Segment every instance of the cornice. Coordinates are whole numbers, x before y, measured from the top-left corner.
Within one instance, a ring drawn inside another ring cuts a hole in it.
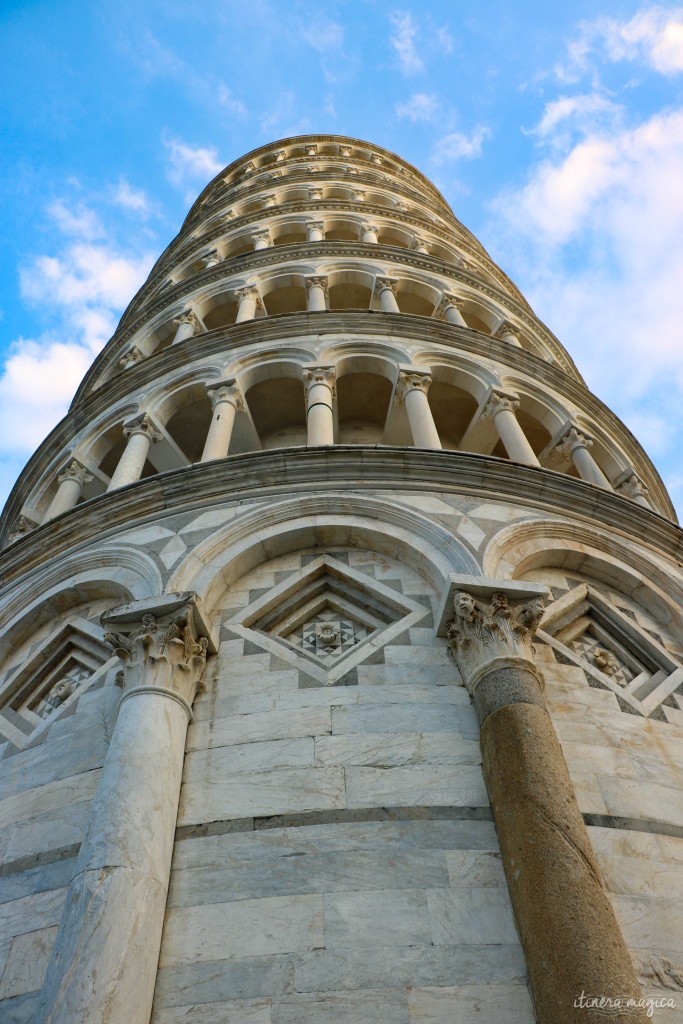
[[[105,372],[120,352],[120,348],[147,322],[168,307],[188,296],[195,290],[233,276],[238,272],[243,276],[293,260],[311,261],[316,259],[335,257],[371,260],[442,275],[453,281],[460,281],[492,299],[513,314],[544,342],[558,363],[564,367],[567,373],[581,379],[577,368],[560,343],[544,324],[506,292],[482,281],[478,275],[468,272],[435,257],[396,247],[373,245],[371,252],[365,243],[324,241],[300,243],[290,246],[281,246],[240,254],[238,268],[230,260],[206,269],[166,290],[153,302],[139,310],[135,318],[125,325],[121,324],[106,347],[97,357],[83,379],[72,404],[79,402],[83,394],[89,390],[92,381]]]
[[[31,457],[13,488],[0,518],[0,536],[21,513],[25,497],[40,481],[57,453],[64,456],[70,451],[73,437],[111,407],[128,399],[134,393],[179,370],[190,372],[193,364],[220,356],[223,361],[244,346],[263,343],[269,348],[303,338],[341,335],[350,341],[356,336],[395,340],[418,341],[423,345],[438,344],[455,352],[489,360],[564,395],[596,422],[600,423],[634,462],[634,468],[651,490],[653,500],[675,520],[674,509],[658,474],[642,447],[615,414],[579,381],[537,356],[475,331],[428,318],[377,312],[340,312],[284,314],[246,322],[206,333],[169,347],[120,373],[81,400],[75,400],[68,415],[56,426]]]
[[[164,515],[206,510],[214,506],[256,500],[290,498],[297,493],[396,491],[396,495],[426,491],[474,496],[483,501],[505,501],[572,522],[579,536],[581,524],[603,527],[608,535],[617,535],[681,564],[683,560],[683,531],[663,517],[621,497],[562,474],[479,455],[452,452],[361,446],[335,446],[327,448],[281,449],[243,455],[170,471],[90,500],[27,534],[0,553],[0,585],[5,593],[17,581],[45,568],[48,562],[134,527],[158,521]]]
[[[356,146],[389,158],[408,171],[427,187],[434,196],[450,211],[449,205],[443,196],[430,180],[414,166],[393,152],[375,144],[357,138],[334,135],[301,135],[277,140],[242,155],[224,168],[212,179],[196,199],[185,220],[183,227],[191,220],[196,210],[202,206],[205,200],[218,183],[224,180],[237,169],[257,157],[268,154],[275,150],[285,147],[315,143],[327,143]],[[358,159],[351,157],[342,159],[354,161]],[[357,161],[359,166],[364,166],[363,161]]]

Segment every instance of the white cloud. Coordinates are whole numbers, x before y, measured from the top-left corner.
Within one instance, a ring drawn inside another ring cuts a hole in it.
[[[138,214],[141,218],[145,219],[150,216],[152,210],[152,206],[149,199],[143,190],[134,188],[125,179],[121,179],[114,190],[112,197],[112,202],[116,205],[128,211]]]
[[[344,27],[340,24],[323,18],[319,18],[301,29],[301,36],[306,43],[321,54],[341,49],[344,42]]]
[[[559,128],[563,128],[569,124],[573,129],[585,132],[605,122],[613,123],[619,120],[623,110],[621,106],[597,92],[563,97],[548,103],[538,124],[529,134],[533,134],[545,140],[557,134]]]
[[[431,122],[435,120],[438,115],[440,108],[440,104],[438,98],[432,94],[420,93],[415,93],[405,103],[396,103],[395,108],[396,115],[401,119],[408,119],[414,122]]]
[[[592,133],[565,152],[535,163],[524,186],[499,194],[484,240],[574,358],[592,390],[602,397],[664,463],[680,464],[683,428],[679,410],[683,404],[683,347],[681,343],[680,295],[683,267],[683,110],[657,113],[635,128],[621,128]]]
[[[66,234],[78,236],[82,238],[93,239],[100,237],[104,234],[104,228],[100,220],[94,212],[82,203],[77,203],[74,208],[69,209],[63,200],[56,200],[48,205],[47,211],[49,215],[55,222],[60,231]]]
[[[602,57],[612,62],[627,61],[639,61],[664,75],[673,75],[683,71],[683,7],[668,8],[656,6],[638,11],[629,21],[623,22],[613,18],[605,17],[580,23],[578,37],[568,45],[568,59],[566,63],[557,67],[556,71],[560,79],[567,82],[576,81],[581,74],[591,68],[591,58]]]
[[[194,182],[198,179],[208,183],[225,165],[218,159],[216,148],[210,147],[193,147],[177,139],[163,138],[163,144],[167,152],[167,161],[166,175],[171,184],[178,188],[185,188],[188,183]]]
[[[440,26],[434,34],[434,38],[437,49],[443,53],[448,55],[452,53],[454,49],[454,45],[452,36],[447,26]]]
[[[244,103],[240,100],[234,97],[231,90],[223,84],[219,87],[218,94],[218,102],[223,107],[231,114],[237,117],[242,118],[246,117],[247,113],[247,109]]]
[[[483,141],[490,136],[490,130],[485,126],[480,125],[475,127],[472,133],[469,137],[459,132],[449,132],[438,140],[433,149],[432,159],[435,164],[439,165],[445,162],[463,159],[471,159],[481,156]]]
[[[398,57],[400,70],[405,75],[410,76],[424,71],[424,64],[417,52],[415,45],[415,38],[417,34],[417,29],[411,13],[403,11],[391,12],[390,19],[394,31],[390,34],[390,43]]]

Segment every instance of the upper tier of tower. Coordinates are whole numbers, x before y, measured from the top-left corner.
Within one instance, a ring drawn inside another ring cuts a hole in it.
[[[3,512],[0,537],[16,539],[85,502],[171,470],[191,470],[196,463],[277,448],[347,444],[437,450],[489,456],[564,474],[674,519],[672,504],[652,464],[625,426],[586,388],[569,355],[471,233],[460,224],[437,189],[411,165],[378,146],[338,136],[304,136],[273,143],[245,155],[217,175],[194,203],[177,237],[162,254],[80,386],[69,413],[30,459]]]

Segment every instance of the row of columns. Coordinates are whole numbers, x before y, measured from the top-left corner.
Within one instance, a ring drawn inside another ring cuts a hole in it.
[[[557,736],[545,702],[543,675],[535,660],[532,640],[542,618],[547,590],[537,585],[467,576],[450,577],[437,630],[446,634],[462,681],[470,695],[479,721],[483,776],[489,796],[517,928],[527,965],[536,1018],[540,1024],[563,1024],[598,1019],[600,1012],[586,1014],[584,997],[620,1000],[619,1019],[629,1024],[645,1024],[647,1013],[634,967],[606,891]],[[104,613],[105,637],[124,667],[117,677],[124,688],[113,733],[72,879],[37,1007],[36,1024],[149,1024],[163,927],[181,785],[186,731],[207,658],[217,648],[196,594],[171,594]],[[329,388],[313,374],[310,388]]]
[[[334,445],[334,399],[336,395],[335,370],[333,364],[306,366],[303,371],[307,421],[307,445],[313,447]],[[442,447],[428,398],[432,378],[429,372],[417,369],[401,369],[395,399],[405,407],[413,443],[417,448],[438,450]],[[213,408],[212,417],[200,461],[205,462],[227,457],[237,413],[245,410],[245,402],[233,377],[222,381],[208,383],[207,389]],[[516,416],[520,403],[516,395],[500,391],[492,391],[480,415],[491,422],[511,461],[537,467],[542,466]],[[148,413],[142,413],[124,423],[124,433],[127,443],[106,490],[113,491],[141,479],[150,446],[163,437]],[[555,446],[552,454],[571,459],[582,480],[611,491],[611,484],[591,454],[592,438],[572,425]],[[94,478],[77,462],[73,460],[58,478],[59,485],[45,515],[45,522],[75,506],[80,499],[84,485]],[[651,508],[645,487],[635,474],[629,474],[617,487],[618,492],[646,508]]]
[[[234,294],[238,301],[237,324],[255,319],[258,311],[265,309],[257,285],[248,285],[235,290]],[[307,295],[307,312],[327,311],[328,279],[322,275],[313,275],[304,278]],[[401,313],[397,298],[399,279],[386,276],[376,276],[375,289],[382,313]],[[462,312],[465,301],[445,292],[435,309],[435,316],[458,327],[469,328]],[[173,323],[177,328],[171,345],[176,345],[200,333],[204,328],[197,314],[190,308],[175,317]],[[516,326],[503,319],[491,336],[517,348],[522,348]],[[126,369],[142,360],[144,355],[134,346],[118,361],[121,368]]]

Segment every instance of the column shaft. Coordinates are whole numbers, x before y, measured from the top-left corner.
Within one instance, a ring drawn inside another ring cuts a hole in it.
[[[377,286],[379,293],[380,303],[382,311],[386,312],[399,313],[400,311],[397,301],[395,292],[396,288],[396,282],[386,279],[379,278]]]
[[[571,457],[581,478],[586,481],[606,489],[611,489],[609,482],[587,448],[581,445],[575,445],[571,451]]]
[[[444,315],[445,320],[450,323],[458,326],[467,327],[467,324],[458,307],[453,303],[445,304]]]
[[[309,278],[306,282],[308,294],[307,297],[307,309],[309,312],[326,310],[326,279],[322,278]]]
[[[204,462],[227,457],[239,401],[239,397],[235,394],[234,396],[217,397],[215,401],[212,419],[200,461]]]
[[[307,388],[306,398],[307,406],[307,446],[334,445],[334,417],[333,413],[334,381],[334,367],[304,368],[304,383]]]
[[[415,447],[437,450],[443,448],[436,428],[426,392],[420,388],[406,388],[404,399],[412,436]]]
[[[239,323],[254,319],[257,309],[259,296],[256,288],[245,288],[238,291],[237,295],[239,303],[236,319],[236,323]]]
[[[155,693],[140,693],[123,700],[67,898],[64,912],[46,976],[38,1021],[46,1024],[149,1024],[164,917],[189,713],[177,700]]]
[[[148,432],[135,429],[129,436],[127,445],[111,478],[107,490],[111,491],[134,482],[140,479],[152,440]]]
[[[64,473],[58,477],[59,487],[48,508],[43,521],[46,522],[67,511],[74,507],[79,501],[84,483],[92,481],[92,477],[74,461]]]
[[[509,457],[513,461],[534,466],[540,465],[537,457],[530,445],[512,409],[502,408],[493,413],[493,422]]]

